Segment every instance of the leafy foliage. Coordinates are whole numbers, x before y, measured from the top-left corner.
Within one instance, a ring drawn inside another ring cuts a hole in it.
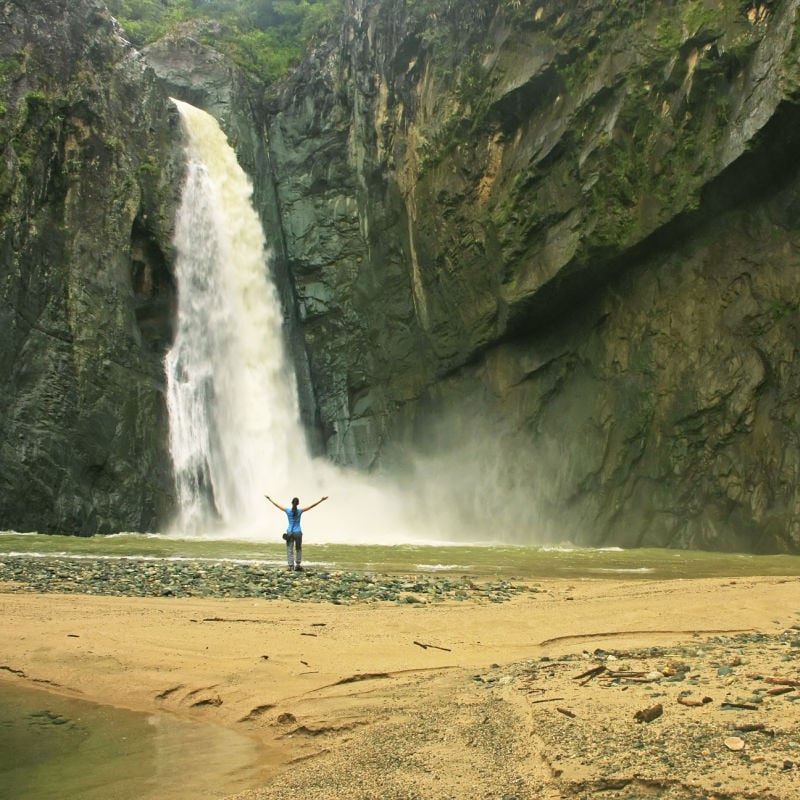
[[[156,40],[178,25],[190,20],[218,23],[202,27],[202,40],[228,55],[241,67],[269,83],[281,78],[293,64],[297,62],[305,49],[314,38],[328,32],[333,24],[341,19],[343,0],[108,0],[109,9],[122,25],[128,38],[138,47]]]

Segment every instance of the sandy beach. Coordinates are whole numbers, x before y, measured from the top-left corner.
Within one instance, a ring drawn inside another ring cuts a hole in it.
[[[495,798],[499,800],[538,798],[797,798],[800,778],[800,579],[771,577],[664,581],[556,580],[535,584],[506,602],[376,603],[347,605],[253,599],[103,597],[78,594],[10,593],[10,585],[0,585],[0,680],[143,712],[161,711],[225,726],[261,740],[268,777],[264,786],[237,796],[241,800],[289,798]]]

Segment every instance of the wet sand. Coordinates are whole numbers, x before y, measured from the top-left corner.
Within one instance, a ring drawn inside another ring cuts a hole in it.
[[[800,618],[800,579],[772,577],[632,582],[612,580],[545,581],[501,604],[476,600],[407,604],[377,602],[350,606],[254,599],[130,598],[5,592],[0,584],[0,680],[144,712],[157,710],[226,726],[261,740],[269,781],[238,798],[478,798],[637,797],[694,798],[722,796],[796,798],[800,776]],[[660,704],[663,712],[650,722],[636,721],[635,714]],[[601,667],[602,673],[577,680],[578,675]],[[743,741],[743,749],[732,749],[726,739]],[[763,727],[737,733],[736,724]]]

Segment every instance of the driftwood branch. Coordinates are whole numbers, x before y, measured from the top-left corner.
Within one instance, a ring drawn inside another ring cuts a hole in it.
[[[435,649],[447,652],[451,652],[452,651],[448,648],[426,643],[422,643],[416,640],[412,643],[424,649],[432,648]]]
[[[599,665],[573,678],[575,680],[581,680],[580,686],[585,685],[594,678],[600,675],[606,671],[606,667],[603,665]]]
[[[586,678],[591,678],[604,672],[607,668],[603,665],[599,665],[592,668],[578,675],[573,677],[574,680],[580,680]]]
[[[766,677],[764,682],[776,685],[792,687],[796,688],[800,686],[800,681],[788,678],[772,677]]]
[[[759,731],[773,737],[775,734],[774,730],[768,729],[766,727],[763,723],[741,723],[734,726],[734,730],[742,732],[752,732]]]
[[[389,673],[382,672],[380,673],[361,673],[344,678],[331,685],[335,686],[368,680],[385,679],[390,677]]]
[[[685,706],[694,707],[702,706],[712,702],[712,698],[706,696],[701,699],[692,698],[686,697],[679,697],[677,700],[678,703]]]

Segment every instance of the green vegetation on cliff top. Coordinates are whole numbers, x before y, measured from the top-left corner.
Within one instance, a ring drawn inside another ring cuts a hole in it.
[[[245,70],[270,83],[282,77],[300,58],[308,45],[315,37],[326,34],[342,16],[343,0],[108,0],[109,9],[122,25],[126,35],[135,45],[141,46],[154,41],[178,26],[196,19],[201,39],[227,55]]]

